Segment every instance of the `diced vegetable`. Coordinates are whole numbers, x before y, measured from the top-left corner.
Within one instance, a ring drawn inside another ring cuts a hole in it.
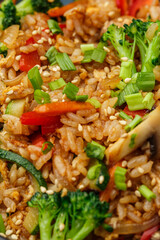
[[[59,89],[65,86],[66,84],[66,83],[63,78],[60,78],[56,80],[48,83],[49,86],[52,91],[55,90]]]
[[[64,95],[65,93],[67,97],[72,100],[75,100],[77,94],[79,90],[79,88],[75,85],[70,82],[68,83],[67,84],[64,88],[63,93]]]
[[[125,99],[127,103],[129,110],[133,111],[145,109],[145,107],[143,103],[143,97],[141,93],[140,92],[138,93],[132,94],[125,96]]]
[[[34,90],[39,89],[41,89],[41,85],[43,84],[43,80],[42,79],[39,71],[37,66],[33,67],[33,68],[29,70],[28,75],[29,80],[30,80],[32,85],[34,89]]]
[[[50,64],[53,65],[57,63],[56,58],[56,56],[58,52],[54,46],[53,46],[49,48],[45,55],[47,58]]]
[[[89,143],[87,143],[86,149],[85,147],[85,151],[88,157],[100,160],[103,160],[105,151],[106,149],[105,147],[94,141],[93,141]]]
[[[117,7],[121,10],[121,15],[123,15],[127,14],[128,7],[128,3],[127,0],[116,0]]]
[[[120,116],[123,120],[124,119],[128,120],[133,119],[124,112],[122,110],[119,114],[119,118]]]
[[[53,144],[49,141],[47,141],[43,143],[42,147],[41,151],[42,149],[43,154],[47,154],[53,147]]]
[[[87,102],[88,102],[96,108],[100,108],[101,107],[101,103],[96,99],[95,98],[91,98],[86,101]]]
[[[148,200],[149,201],[150,201],[155,198],[156,198],[156,196],[147,186],[143,185],[141,185],[138,189],[142,196]]]
[[[97,48],[94,49],[92,54],[92,58],[91,56],[92,60],[93,60],[100,63],[103,63],[105,59],[107,54],[106,51],[105,51],[102,49],[97,47]]]
[[[88,99],[88,95],[76,95],[75,100],[77,101],[84,102]]]
[[[41,67],[41,63],[40,58],[37,51],[33,51],[35,52],[31,52],[27,54],[23,53],[21,53],[20,64],[20,69],[21,71],[25,71],[27,72],[31,69],[36,65],[40,65]]]
[[[127,188],[127,186],[125,182],[126,180],[126,176],[125,176],[127,171],[126,169],[121,167],[117,167],[115,171],[114,176],[115,184],[117,189],[125,191]]]
[[[30,38],[26,40],[26,45],[34,44],[35,42],[34,38],[32,37],[30,37]]]
[[[135,0],[130,3],[132,3],[129,8],[129,15],[135,17],[138,10],[139,10],[146,5],[150,6],[151,5],[153,1],[151,0],[142,0],[144,1],[139,0]]]
[[[94,44],[81,44],[80,47],[82,51],[82,53],[86,53],[84,52],[88,51],[94,50]]]
[[[120,93],[118,97],[118,105],[121,106],[124,102],[125,104],[126,99],[125,101],[125,96],[135,93],[138,93],[139,91],[139,90],[136,84],[128,83],[124,89]]]
[[[83,61],[82,59],[81,63],[89,63],[93,60],[92,59],[93,50],[89,50],[91,51],[85,51]]]
[[[26,169],[29,173],[33,175],[41,187],[42,186],[47,187],[47,185],[45,181],[42,176],[41,172],[36,169],[33,164],[26,159],[17,154],[10,151],[4,150],[5,149],[0,149],[0,157],[1,159],[9,161],[17,164],[21,166]]]
[[[22,115],[24,111],[25,103],[26,102],[25,99],[19,99],[15,100],[12,100],[8,105],[6,109],[5,114],[9,114],[17,117],[21,117],[21,115]]]
[[[6,232],[4,223],[1,213],[0,215],[0,233],[5,233]]]
[[[3,54],[4,57],[6,57],[8,52],[8,49],[6,45],[1,42],[0,43],[0,54]]]
[[[137,135],[138,134],[132,134],[131,137],[129,147],[132,148],[134,147],[135,143],[135,139]]]
[[[62,33],[63,35],[63,32],[58,23],[58,22],[52,19],[50,19],[46,22],[48,22],[48,25],[50,30],[53,34]]]
[[[59,128],[63,126],[63,125],[60,121],[60,116],[56,116],[57,119],[55,123],[51,125],[42,125],[41,127],[41,131],[42,135],[46,135],[52,133],[54,133],[58,127]]]
[[[32,140],[32,144],[39,147],[43,147],[42,146],[45,141],[45,140],[40,133],[36,133],[38,134],[34,134],[31,139]]]
[[[67,54],[68,53],[57,53],[55,57],[57,62],[62,70],[65,71],[75,71],[76,69],[76,68]]]
[[[126,106],[123,111],[127,114],[133,116],[131,117],[136,117],[134,116],[138,115],[142,117],[147,113],[147,110],[142,110],[134,111],[130,111],[128,108],[128,106]]]
[[[136,115],[134,119],[125,127],[125,130],[128,132],[134,129],[138,124],[142,122],[142,118],[138,115]]]
[[[34,98],[37,103],[40,104],[50,103],[51,102],[50,95],[47,93],[39,89],[36,89],[34,92]]]
[[[153,90],[155,85],[155,76],[153,72],[140,72],[137,74],[137,78],[136,83],[139,89],[145,91],[143,92],[148,92]]]
[[[32,235],[36,235],[38,233],[39,229],[38,217],[39,217],[38,209],[37,208],[33,208],[29,207],[29,210],[27,214],[24,219],[23,224],[24,228]]]
[[[152,108],[155,103],[155,101],[153,97],[154,97],[154,95],[151,91],[150,93],[147,93],[147,94],[144,98],[142,103],[144,104],[145,108],[151,110]]]
[[[120,81],[117,85],[116,87],[120,89],[121,90],[122,90],[126,87],[126,83],[125,83],[122,81]]]

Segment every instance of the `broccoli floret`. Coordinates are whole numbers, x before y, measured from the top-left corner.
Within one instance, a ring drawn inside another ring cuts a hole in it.
[[[2,3],[1,7],[0,18],[1,25],[0,23],[1,29],[5,29],[12,25],[16,24],[20,24],[20,18],[21,17],[17,16],[16,12],[16,8],[12,1],[13,0],[6,0]]]
[[[16,5],[17,15],[21,17],[26,15],[28,14],[32,14],[34,11],[32,4],[32,1],[30,0],[23,0],[17,4]],[[35,2],[37,2],[36,0]]]
[[[82,240],[86,238],[95,228],[103,224],[106,217],[112,216],[107,212],[109,208],[109,204],[106,202],[100,202],[98,193],[92,192],[81,192],[79,189],[75,192],[68,192],[67,196],[62,197],[57,193],[52,194],[54,195],[49,195],[45,193],[36,193],[27,204],[31,207],[37,207],[39,210],[39,217],[40,239],[43,240],[63,240],[67,239],[78,240]]]
[[[135,40],[133,43],[129,43],[126,39],[126,34],[124,28],[120,27],[120,28],[114,24],[113,24],[109,26],[107,32],[103,34],[102,39],[104,41],[105,41],[109,40],[117,51],[119,56],[120,57],[122,61],[120,75],[123,79],[131,77],[133,73],[136,73],[136,70],[134,62],[133,63],[135,48]]]

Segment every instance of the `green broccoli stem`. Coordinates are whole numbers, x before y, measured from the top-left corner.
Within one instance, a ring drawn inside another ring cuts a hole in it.
[[[49,211],[44,210],[44,212],[41,212],[43,213],[39,215],[39,219],[40,235],[40,240],[51,240],[52,230],[53,229],[51,225],[51,224],[53,217],[51,215]]]
[[[82,220],[76,219],[78,220],[75,220],[74,224],[71,225],[71,229],[67,234],[66,239],[73,239],[73,238],[77,233],[77,231],[78,233],[84,224],[84,221]]]
[[[86,238],[97,226],[97,225],[94,219],[89,219],[87,220],[86,220],[84,224],[80,230],[81,231],[79,231],[74,235],[76,236],[73,236],[72,240],[82,240]]]
[[[22,17],[23,16],[24,16],[28,14],[32,14],[34,11],[32,5],[31,0],[22,0],[20,3],[16,4],[16,7],[17,15]]]
[[[64,209],[59,212],[61,213],[59,213],[54,226],[53,235],[51,239],[52,240],[65,240],[65,236],[68,229],[68,214],[66,210],[67,209]]]
[[[139,49],[141,58],[141,60],[142,66],[144,64],[146,51],[147,51],[147,48],[145,44],[141,39],[137,37],[137,45]]]

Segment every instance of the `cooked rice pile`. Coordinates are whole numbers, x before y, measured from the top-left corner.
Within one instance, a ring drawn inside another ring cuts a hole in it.
[[[111,144],[115,142],[121,137],[125,137],[125,132],[124,128],[129,122],[121,119],[118,112],[114,108],[117,98],[111,98],[111,89],[113,89],[119,80],[120,60],[111,46],[106,47],[107,55],[103,64],[96,63],[82,64],[80,63],[83,58],[80,47],[80,43],[94,43],[96,47],[102,33],[113,22],[121,26],[125,23],[131,23],[131,17],[120,17],[120,12],[116,5],[114,0],[90,0],[83,5],[79,5],[65,14],[67,27],[64,31],[64,35],[57,35],[56,38],[52,38],[52,34],[48,31],[47,16],[43,14],[28,15],[23,19],[21,29],[16,25],[10,27],[1,33],[1,37],[0,41],[5,43],[9,49],[8,54],[6,58],[0,57],[0,93],[1,113],[0,122],[4,124],[3,129],[0,133],[1,148],[15,152],[32,162],[37,169],[41,171],[44,178],[48,184],[48,190],[57,191],[62,191],[63,195],[69,190],[73,191],[77,189],[88,190],[87,168],[90,160],[84,151],[87,142],[94,140],[107,147]],[[30,126],[22,125],[19,118],[5,113],[6,108],[9,102],[13,99],[25,99],[25,112],[33,110],[37,104],[33,97],[34,90],[27,76],[27,72],[20,73],[19,68],[20,53],[27,53],[35,51],[37,50],[41,60],[42,65],[39,69],[44,83],[42,86],[43,91],[49,93],[52,102],[64,101],[68,98],[63,94],[61,88],[52,92],[49,88],[48,83],[61,77],[67,82],[71,82],[78,86],[80,95],[87,94],[89,98],[94,97],[102,104],[99,110],[94,109],[90,110],[81,110],[74,113],[68,113],[61,116],[62,127],[56,130],[55,134],[49,135],[48,140],[54,144],[54,149],[43,155],[40,147],[31,144],[30,135],[39,129],[37,126]],[[122,163],[122,166],[127,168],[127,191],[119,191],[114,188],[111,193],[110,200],[110,211],[114,215],[106,221],[114,227],[134,223],[136,228],[137,224],[153,221],[158,221],[158,213],[160,216],[160,164],[152,161],[150,150],[149,141],[142,148],[125,158]],[[23,226],[23,220],[28,210],[27,203],[35,191],[34,181],[25,169],[14,164],[8,169],[7,163],[0,160],[0,172],[3,180],[0,183],[0,213],[2,213],[6,227],[6,235],[12,239],[24,239],[34,240],[39,239],[35,236],[30,236]],[[52,44],[61,52],[66,52],[70,57],[77,69],[76,71],[63,72],[58,65],[48,66],[48,62],[44,55]],[[143,198],[141,196],[137,189],[142,183],[147,186],[157,195],[156,199],[149,202]],[[149,13],[154,21],[159,18],[160,6],[153,6],[149,9],[146,7],[138,13],[140,18],[145,18]],[[118,239],[119,234],[127,230],[119,227],[117,231],[111,234],[106,232],[100,228],[96,230],[96,234],[107,240],[112,239]],[[159,105],[160,94],[159,85],[156,85],[155,94],[156,104]],[[38,42],[26,46],[26,40],[32,37]],[[160,82],[160,70],[157,66],[155,70],[156,79]],[[138,231],[134,238],[139,239]],[[137,58],[137,67],[140,64]],[[7,217],[6,212],[11,214]]]

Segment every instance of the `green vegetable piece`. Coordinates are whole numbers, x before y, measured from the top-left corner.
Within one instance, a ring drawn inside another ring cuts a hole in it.
[[[49,83],[48,84],[51,90],[53,91],[61,88],[65,86],[66,84],[66,83],[63,78],[60,78],[56,80]]]
[[[149,92],[153,90],[155,85],[155,76],[153,72],[150,73],[146,72],[140,72],[139,74],[138,72],[136,83],[139,89],[146,92]]]
[[[127,186],[125,182],[126,180],[126,176],[125,176],[127,171],[126,169],[121,167],[117,167],[114,174],[114,178],[115,184],[117,189],[125,191],[127,188]]]
[[[68,53],[57,53],[56,57],[55,55],[56,59],[56,60],[58,64],[63,71],[75,71],[76,69],[76,68],[67,54]]]
[[[67,94],[66,95],[69,99],[74,100],[76,99],[76,96],[79,90],[79,88],[75,85],[70,82],[68,83],[67,84],[64,88],[63,93],[63,94]]]
[[[98,176],[101,168],[101,164],[97,164],[92,166],[91,166],[88,171],[87,176],[88,179],[91,180],[95,179],[97,176],[98,173]]]
[[[88,95],[77,95],[75,98],[76,102],[77,101],[85,102],[88,98]]]
[[[141,185],[138,190],[139,190],[139,191],[143,197],[147,199],[149,202],[153,199],[157,197],[156,196],[147,186],[143,185]]]
[[[54,34],[60,33],[63,34],[63,32],[61,28],[59,26],[58,22],[52,19],[50,19],[47,21],[50,31]]]
[[[33,175],[41,187],[42,186],[43,186],[47,188],[47,185],[45,181],[42,176],[41,172],[36,169],[33,164],[26,159],[17,154],[10,151],[5,150],[1,149],[0,150],[0,157],[1,159],[9,161],[17,164],[21,166],[26,169],[29,173]]]
[[[34,90],[39,89],[41,89],[42,83],[43,85],[43,81],[42,79],[39,71],[37,66],[34,66],[33,68],[28,71],[28,77],[34,89]]]
[[[119,118],[120,116],[122,119],[129,120],[133,118],[131,117],[124,112],[122,110],[119,114]]]
[[[99,48],[95,48],[93,51],[91,58],[93,60],[100,63],[103,63],[105,59],[107,54],[106,51],[102,50],[104,49]]]
[[[37,103],[40,104],[50,103],[51,102],[50,97],[51,96],[47,93],[42,91],[43,90],[37,89],[34,91],[34,98]]]
[[[88,51],[94,50],[94,44],[81,44],[80,46],[82,53],[84,53]]]
[[[6,232],[4,223],[1,213],[0,215],[0,233],[5,233]]]
[[[111,233],[112,231],[113,233],[113,229],[112,226],[109,225],[104,223],[103,225],[102,223],[102,227],[107,231]]]
[[[100,160],[103,160],[106,148],[103,146],[94,141],[90,142],[92,143],[87,143],[87,145],[85,149],[85,151],[88,157],[93,158]]]
[[[124,80],[127,78],[131,78],[132,74],[133,62],[132,60],[129,60],[125,62],[122,62],[120,71],[120,75],[119,76]]]
[[[128,132],[132,130],[139,124],[142,122],[142,118],[138,115],[136,115],[134,119],[125,127],[125,130]]]
[[[57,63],[56,58],[56,56],[58,52],[54,46],[53,46],[49,48],[45,55],[46,56],[48,60],[51,65],[55,65]]]
[[[26,102],[26,100],[24,99],[15,99],[17,100],[12,100],[8,105],[6,109],[5,114],[9,114],[17,117],[21,117],[22,113],[23,114]]]
[[[83,61],[82,59],[81,63],[88,63],[92,62],[92,58],[93,50],[88,50],[90,51],[85,51]]]
[[[155,104],[154,95],[151,91],[150,93],[147,93],[142,102],[143,103],[145,108],[151,110],[154,104]]]
[[[126,87],[126,83],[125,83],[122,81],[120,81],[117,85],[116,87],[120,89],[121,90],[122,90]]]
[[[86,101],[87,102],[88,102],[96,108],[100,108],[101,107],[101,103],[96,99],[95,98],[91,98]]]
[[[141,93],[134,93],[136,94],[132,94],[125,96],[125,99],[127,103],[128,107],[130,111],[142,110],[146,108],[145,107],[143,103],[143,97]]]
[[[47,154],[53,147],[54,145],[49,141],[47,141],[43,143],[41,150],[43,154]]]
[[[138,134],[133,134],[132,133],[130,142],[129,147],[132,148],[133,148],[135,144],[135,139],[137,135]]]
[[[118,100],[118,105],[120,106],[126,102],[125,97],[125,96],[130,95],[134,93],[138,93],[139,91],[139,90],[136,84],[130,83],[128,83],[124,89],[119,93]]]
[[[0,54],[3,54],[4,57],[6,57],[8,52],[8,48],[7,47],[4,43],[0,42]]]

